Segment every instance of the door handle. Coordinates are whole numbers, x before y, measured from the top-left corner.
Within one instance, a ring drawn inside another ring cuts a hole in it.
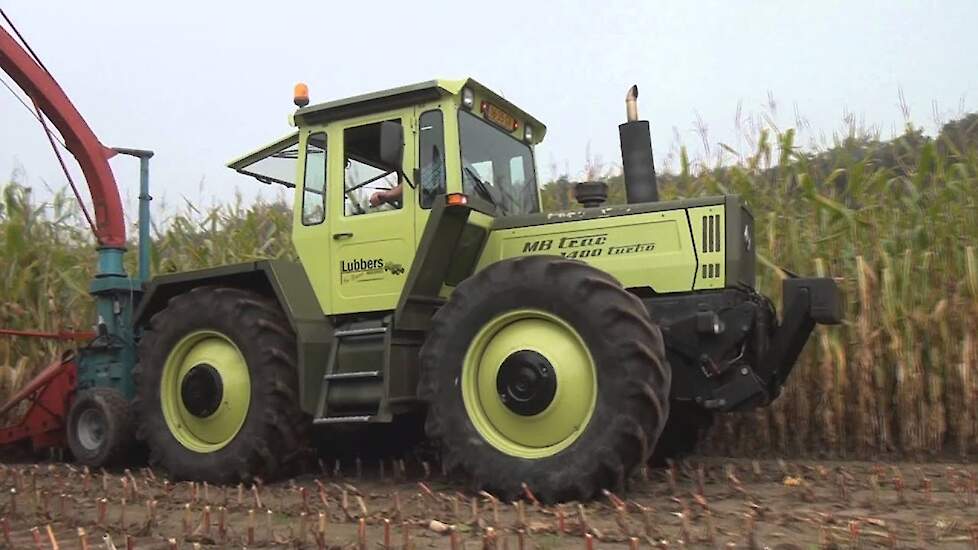
[[[353,234],[352,232],[344,232],[340,233],[337,233],[332,236],[334,240],[340,240],[350,238],[354,235]]]

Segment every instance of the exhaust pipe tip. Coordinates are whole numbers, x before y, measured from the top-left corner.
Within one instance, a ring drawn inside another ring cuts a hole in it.
[[[626,120],[629,122],[633,122],[638,120],[637,100],[639,91],[637,85],[632,85],[627,92],[625,100],[626,106]]]
[[[626,202],[630,204],[636,203],[653,202],[658,201],[658,193],[652,153],[650,128],[648,121],[639,120],[637,104],[638,92],[638,85],[633,85],[628,90],[625,100],[627,121],[619,126],[620,141],[622,156],[622,165],[626,194]]]

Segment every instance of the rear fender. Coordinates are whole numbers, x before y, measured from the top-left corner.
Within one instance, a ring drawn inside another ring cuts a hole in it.
[[[305,271],[299,263],[285,260],[264,260],[159,276],[150,282],[135,315],[135,327],[141,328],[147,327],[153,315],[165,308],[170,299],[196,287],[215,285],[247,289],[275,299],[289,320],[297,339],[298,374],[301,408],[311,415],[316,409],[320,382],[324,374],[333,338],[333,325],[323,313]]]

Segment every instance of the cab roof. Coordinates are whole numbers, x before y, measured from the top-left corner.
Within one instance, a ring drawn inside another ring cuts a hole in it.
[[[457,80],[437,79],[307,106],[299,109],[293,115],[293,121],[299,126],[355,117],[439,99],[446,96],[459,95],[463,88],[469,87],[479,95],[504,108],[518,118],[531,125],[536,135],[536,143],[543,139],[546,129],[544,124],[477,81],[471,78]]]
[[[546,132],[545,125],[518,107],[475,80],[470,78],[456,80],[432,80],[303,107],[295,111],[290,117],[297,127],[356,117],[431,101],[450,96],[460,95],[463,88],[470,88],[480,97],[497,105],[532,127],[534,134],[533,143],[540,143]],[[229,162],[227,166],[242,174],[251,176],[265,183],[275,183],[295,188],[295,161],[298,156],[299,131],[294,131],[269,144]]]

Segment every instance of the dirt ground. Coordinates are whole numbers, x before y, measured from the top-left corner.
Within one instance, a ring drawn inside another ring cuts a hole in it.
[[[530,495],[519,503],[495,502],[493,496],[468,492],[423,464],[346,464],[322,464],[322,472],[268,485],[219,487],[184,482],[173,484],[147,469],[87,473],[68,464],[0,464],[0,543],[16,549],[82,548],[81,529],[89,549],[110,548],[106,533],[117,548],[147,549],[224,547],[233,548],[488,548],[513,550],[543,548],[978,548],[978,467],[974,464],[878,464],[859,462],[754,461],[693,458],[663,469],[653,469],[633,478],[628,494],[608,495],[592,503],[541,507]]]

